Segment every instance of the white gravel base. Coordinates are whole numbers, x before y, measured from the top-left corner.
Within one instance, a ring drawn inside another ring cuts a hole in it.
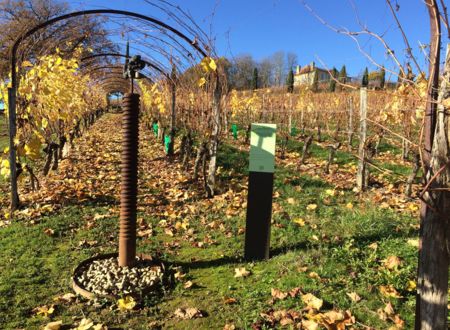
[[[138,294],[151,287],[161,285],[163,276],[163,270],[161,266],[151,264],[138,258],[134,267],[119,267],[117,257],[112,258],[96,260],[91,263],[77,278],[78,282],[82,285],[83,288],[95,294],[102,295],[112,295],[117,296],[123,294]]]

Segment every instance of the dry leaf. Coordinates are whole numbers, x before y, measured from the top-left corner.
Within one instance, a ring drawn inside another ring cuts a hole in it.
[[[301,298],[303,302],[307,305],[307,308],[311,308],[313,309],[320,310],[323,304],[323,300],[320,299],[314,296],[313,294],[309,293],[308,294],[302,295]]]
[[[302,329],[309,330],[318,330],[319,328],[319,324],[316,322],[312,320],[302,320],[301,326],[302,324]]]
[[[243,267],[241,268],[235,268],[235,273],[234,277],[237,278],[242,277],[246,277],[250,275],[250,271],[248,271]]]
[[[388,302],[383,310],[386,314],[386,315],[390,316],[394,314],[395,314],[394,308],[393,307],[391,303],[389,302]]]
[[[61,327],[63,323],[61,320],[60,321],[56,321],[48,323],[45,327],[44,330],[59,330]]]
[[[124,297],[126,298],[122,298],[117,301],[117,304],[120,310],[131,310],[136,306],[136,302],[133,297],[129,296]]]
[[[401,260],[399,257],[395,256],[389,256],[388,258],[384,260],[384,266],[388,269],[392,270],[393,269],[397,269],[401,264]]]
[[[189,289],[190,288],[194,285],[192,281],[189,281],[185,282],[183,286],[185,289]]]
[[[44,315],[42,316],[47,317],[50,315],[54,312],[54,305],[52,305],[49,307],[45,305],[43,306],[37,307],[32,310],[37,315]]]
[[[65,294],[54,298],[55,302],[56,301],[62,302],[69,303],[73,302],[76,298],[76,295],[72,293],[67,293]]]
[[[185,308],[187,309],[178,308],[174,313],[175,316],[182,319],[187,319],[202,318],[203,316],[202,312],[196,308]]]
[[[292,221],[302,227],[305,226],[305,220],[301,218],[296,218],[298,219],[295,219]]]
[[[415,291],[417,286],[416,282],[412,280],[409,280],[407,283],[407,285],[406,290],[410,292]]]
[[[45,234],[49,236],[53,236],[55,232],[54,231],[54,230],[50,228],[46,228],[44,231]]]
[[[352,292],[350,293],[346,293],[349,298],[354,302],[358,302],[362,299],[361,298],[356,292]]]
[[[237,303],[237,299],[230,297],[226,298],[225,297],[224,304],[230,305],[233,304],[235,304]]]
[[[388,286],[380,286],[379,289],[380,291],[384,296],[396,298],[402,298],[396,289],[391,285],[386,285]]]
[[[284,300],[288,295],[288,293],[286,292],[282,292],[281,290],[272,288],[271,290],[271,294],[273,298],[281,300]]]
[[[317,204],[309,204],[306,208],[308,211],[312,211],[317,209]]]

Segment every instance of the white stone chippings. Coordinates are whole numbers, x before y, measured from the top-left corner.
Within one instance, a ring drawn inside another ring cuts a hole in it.
[[[113,295],[137,293],[145,289],[162,282],[163,273],[161,267],[146,264],[138,260],[135,267],[131,268],[118,266],[117,258],[110,258],[108,259],[96,260],[90,264],[78,278],[83,287],[96,294],[100,294],[104,295],[109,294]]]

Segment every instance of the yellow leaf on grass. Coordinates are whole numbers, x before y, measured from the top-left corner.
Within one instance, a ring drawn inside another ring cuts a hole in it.
[[[309,204],[306,208],[308,211],[312,211],[317,209],[317,204]]]
[[[250,275],[250,272],[248,271],[243,267],[241,268],[235,268],[235,273],[234,277],[237,278],[242,277],[246,277]]]
[[[389,256],[388,258],[384,260],[384,266],[388,269],[390,270],[398,268],[401,264],[401,260],[399,257],[395,256]]]
[[[292,221],[302,227],[305,226],[305,220],[301,218],[296,218],[298,219],[295,219]]]
[[[307,308],[311,308],[313,309],[320,310],[323,304],[323,300],[316,297],[312,294],[311,293],[307,293],[307,294],[301,296],[302,301],[307,305]]]
[[[35,312],[37,316],[38,315],[44,315],[42,316],[47,317],[50,315],[54,312],[54,305],[52,305],[49,307],[45,305],[43,306],[37,307],[33,309],[33,312]]]
[[[391,285],[388,285],[384,286],[380,286],[379,289],[382,294],[387,297],[399,298],[403,298],[402,297],[395,288]]]
[[[296,205],[296,200],[293,198],[288,198],[287,200],[288,204],[294,205],[295,203]]]
[[[415,291],[417,286],[415,281],[411,280],[410,279],[407,283],[407,285],[406,290],[410,292]]]
[[[352,292],[350,293],[346,293],[349,298],[354,302],[358,302],[362,299],[361,298],[356,292]]]
[[[118,300],[118,306],[120,310],[131,310],[136,306],[136,302],[133,297],[129,296],[124,297],[126,298],[122,298]]]
[[[48,323],[45,327],[44,330],[59,330],[61,327],[63,323],[61,320],[60,321],[56,321]]]
[[[309,330],[318,330],[319,328],[319,324],[316,322],[312,320],[303,320],[301,324],[302,328],[302,329]]]
[[[353,209],[353,204],[349,202],[349,203],[346,204],[346,208],[351,209]]]
[[[409,239],[408,241],[407,239],[407,244],[408,244],[414,247],[419,247],[419,239]]]
[[[336,195],[336,191],[332,189],[327,189],[325,192],[326,195],[330,196],[334,196]]]

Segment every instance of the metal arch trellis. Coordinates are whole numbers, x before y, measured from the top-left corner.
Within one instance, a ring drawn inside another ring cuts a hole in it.
[[[9,150],[10,172],[11,196],[11,209],[14,210],[19,206],[19,200],[17,183],[16,154],[14,146],[14,141],[16,134],[16,107],[17,85],[16,58],[18,48],[21,42],[38,31],[48,26],[61,21],[75,17],[86,15],[105,14],[113,14],[136,18],[150,22],[173,33],[177,36],[184,40],[204,57],[208,56],[206,52],[199,46],[195,38],[191,39],[175,28],[157,19],[144,15],[129,11],[110,9],[94,9],[92,10],[78,11],[55,17],[33,27],[25,32],[16,39],[11,49],[10,55],[11,75],[11,87],[8,88],[8,102],[9,124]]]

